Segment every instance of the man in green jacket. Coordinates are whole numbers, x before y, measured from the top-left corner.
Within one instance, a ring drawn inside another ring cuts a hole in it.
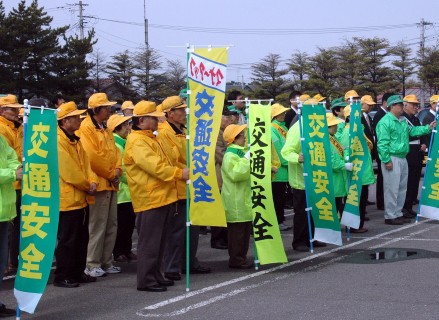
[[[394,95],[388,98],[387,103],[390,110],[381,120],[378,124],[376,130],[378,141],[377,147],[383,173],[384,189],[385,215],[385,223],[391,225],[399,225],[410,222],[409,218],[403,217],[402,210],[405,200],[407,187],[408,167],[406,157],[409,151],[409,136],[421,136],[430,133],[432,128],[436,125],[436,120],[429,125],[409,127],[406,120],[402,117],[403,111],[403,99],[398,95]]]
[[[285,224],[284,208],[286,199],[286,194],[288,179],[288,161],[283,158],[281,154],[281,151],[285,143],[288,130],[285,125],[285,117],[286,113],[289,109],[278,103],[272,105],[272,113],[271,111],[272,123],[271,132],[272,140],[275,150],[271,151],[278,155],[280,162],[280,166],[272,181],[272,195],[280,231],[285,231],[291,229],[291,227]]]

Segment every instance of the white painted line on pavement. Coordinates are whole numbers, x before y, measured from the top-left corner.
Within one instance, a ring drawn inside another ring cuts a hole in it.
[[[412,236],[414,236],[431,230],[438,227],[438,225],[435,225],[424,229],[413,232],[403,237],[395,238],[381,244],[372,247],[369,249],[376,249],[394,243],[404,240],[410,240],[409,238]]]
[[[416,223],[408,224],[398,228],[364,239],[354,242],[319,253],[310,255],[301,259],[287,263],[261,271],[233,279],[217,284],[194,291],[177,296],[146,307],[141,310],[154,310],[192,297],[201,294],[240,282],[261,276],[279,270],[327,255],[371,241],[379,239],[382,237],[402,231],[422,224],[430,221],[430,219],[426,219]],[[147,317],[147,314],[142,314],[142,311],[138,311],[136,315]]]

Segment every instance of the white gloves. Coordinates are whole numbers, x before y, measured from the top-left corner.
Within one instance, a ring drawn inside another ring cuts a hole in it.
[[[352,171],[353,169],[353,163],[349,162],[345,163],[345,169],[348,171]]]
[[[250,151],[247,151],[244,156],[248,161],[250,158]]]

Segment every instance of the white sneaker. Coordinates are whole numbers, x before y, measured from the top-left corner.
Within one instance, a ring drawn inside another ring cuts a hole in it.
[[[94,267],[92,268],[86,268],[84,271],[84,273],[90,276],[95,277],[101,277],[105,275],[106,273],[102,268],[98,267]]]
[[[112,266],[106,269],[104,269],[104,272],[110,274],[120,273],[121,272],[121,268],[116,266]]]

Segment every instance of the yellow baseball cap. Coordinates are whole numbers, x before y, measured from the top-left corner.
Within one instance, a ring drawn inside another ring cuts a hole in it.
[[[228,143],[226,144],[232,144],[235,139],[236,136],[248,127],[247,126],[246,124],[241,125],[231,124],[225,128],[223,135],[224,140]]]
[[[310,99],[310,95],[306,94],[304,94],[299,97],[300,102],[302,102],[302,103],[307,100]]]
[[[376,104],[373,99],[370,95],[365,95],[361,97],[361,103],[364,103],[368,105],[374,105]]]
[[[148,116],[155,117],[164,117],[165,113],[159,110],[157,110],[156,104],[153,102],[149,101],[141,100],[134,107],[133,116],[136,117]]]
[[[289,108],[287,108],[282,105],[278,103],[276,103],[272,105],[271,116],[272,119],[277,116],[289,110]]]
[[[326,118],[328,127],[332,127],[331,126],[337,125],[342,122],[342,120],[338,118],[331,113],[326,113]]]
[[[434,95],[430,97],[430,104],[435,103],[437,103],[439,99],[439,95]]]
[[[86,112],[88,110],[79,110],[77,109],[77,105],[72,101],[68,101],[70,102],[63,103],[58,107],[57,112],[58,110],[57,116],[57,120],[60,120],[68,117],[80,115]]]
[[[344,110],[344,116],[346,119],[349,115],[350,116],[351,111],[351,107],[352,106],[348,105],[346,107],[345,105],[343,112]]]
[[[408,95],[403,98],[403,101],[409,103],[418,104],[420,103],[417,98],[416,95],[412,94],[410,95]]]
[[[114,131],[114,129],[123,123],[127,121],[131,120],[132,116],[128,116],[126,117],[121,115],[115,114],[111,116],[110,117],[107,122],[107,127],[112,131]]]
[[[320,94],[317,94],[312,98],[318,101],[319,102],[320,102],[326,99],[326,97],[324,97]]]
[[[0,98],[0,106],[3,107],[20,108],[24,106],[20,104],[19,104],[16,96],[11,94],[8,94],[8,95],[1,97]]]
[[[134,109],[134,105],[132,101],[124,101],[121,106],[121,110],[130,109]]]
[[[173,109],[182,108],[186,108],[187,106],[180,96],[170,96],[172,97],[167,97],[161,104],[161,111],[165,112],[169,111]]]
[[[118,102],[113,101],[109,101],[107,95],[104,93],[93,93],[95,94],[91,95],[88,101],[88,108],[94,108],[104,106],[112,106],[116,104]]]
[[[354,90],[350,90],[347,92],[346,93],[344,97],[344,100],[347,100],[351,98],[351,97],[354,98],[359,98],[359,97],[358,93]]]

